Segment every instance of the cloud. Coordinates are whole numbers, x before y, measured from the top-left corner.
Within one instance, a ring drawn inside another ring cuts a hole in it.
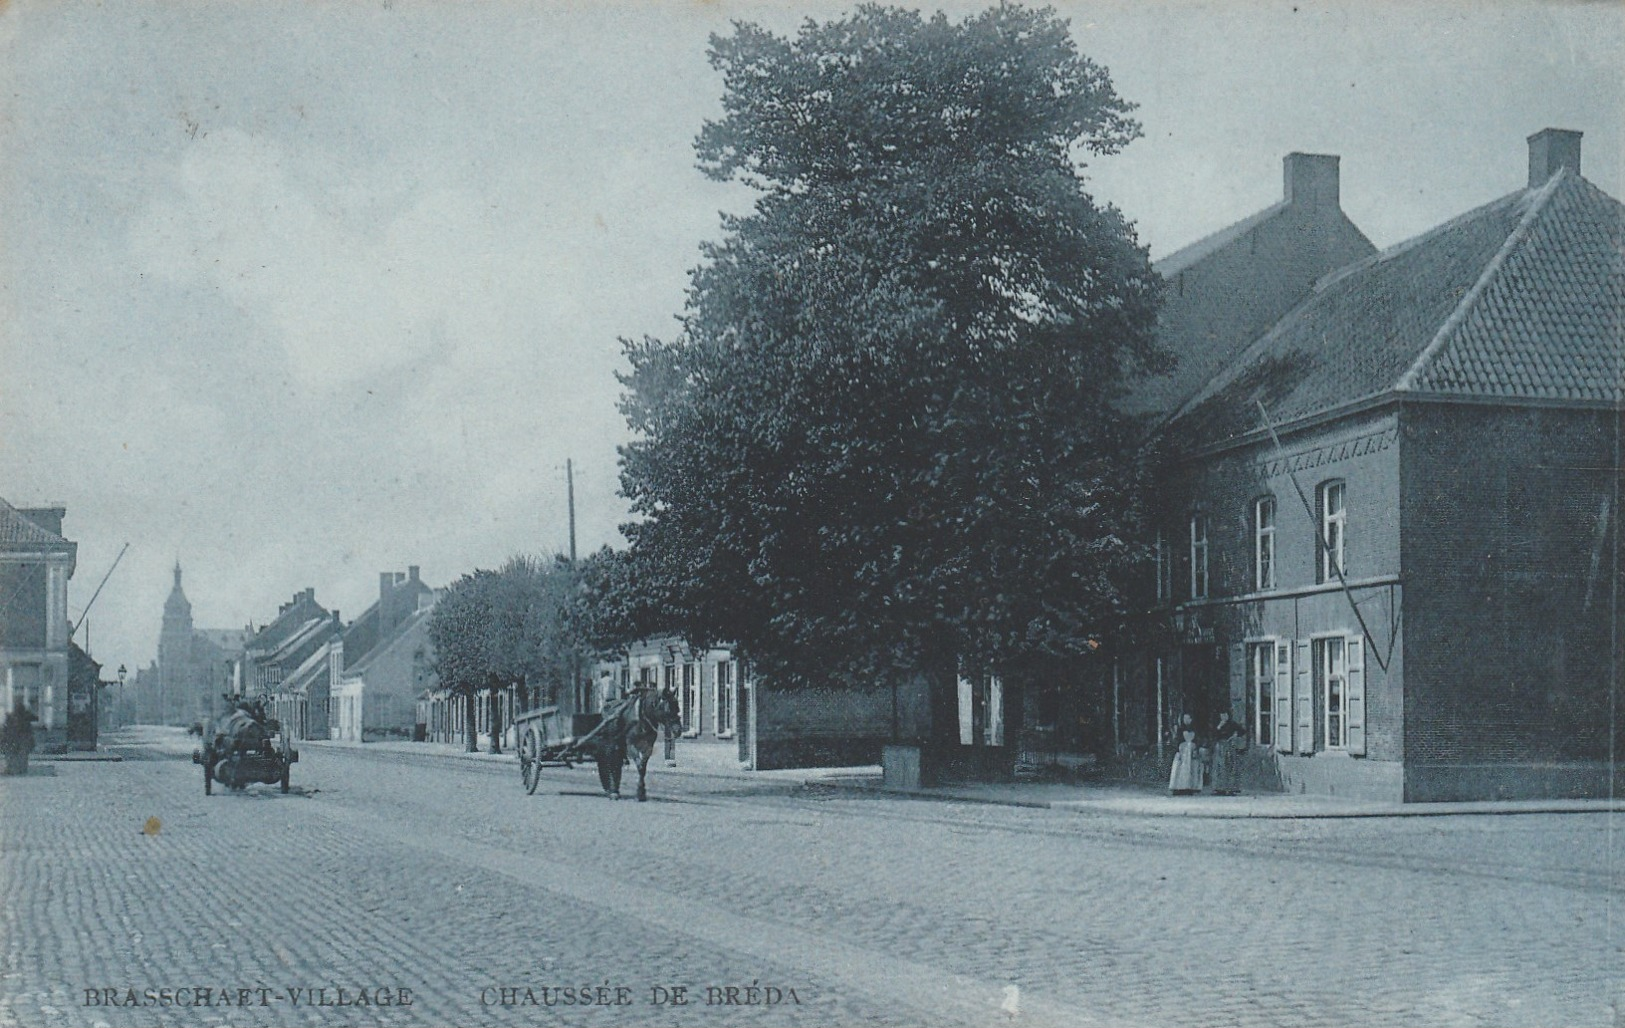
[[[296,173],[289,154],[274,143],[230,127],[198,136],[176,170],[173,191],[150,202],[130,228],[132,258],[147,273],[180,285],[205,285],[268,331],[281,345],[289,373],[302,388],[319,392],[345,386],[424,359],[437,348],[432,326],[456,323],[471,339],[480,337],[501,278],[491,209],[463,190],[444,188],[425,191],[402,205],[399,184],[383,172],[360,173],[300,154]]]

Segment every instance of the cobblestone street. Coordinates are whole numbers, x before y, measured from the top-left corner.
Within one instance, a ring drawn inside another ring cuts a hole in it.
[[[170,749],[125,749],[125,762],[36,764],[36,774],[0,784],[0,1023],[25,1025],[1024,1024],[1617,1024],[1625,963],[1625,843],[1611,814],[1224,821],[1135,817],[896,799],[754,781],[651,774],[652,803],[604,801],[591,768],[547,771],[536,796],[523,794],[516,770],[500,765],[436,765],[350,750],[310,746],[294,769],[292,794],[263,787],[205,798],[199,770]],[[172,989],[212,1006],[162,1005]],[[687,1005],[655,1003],[685,986]]]

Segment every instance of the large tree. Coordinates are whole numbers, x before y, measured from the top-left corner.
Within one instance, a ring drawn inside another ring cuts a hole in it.
[[[1133,555],[1125,525],[1133,500],[1129,426],[1112,408],[1128,377],[1160,365],[1152,334],[1159,281],[1124,217],[1089,197],[1081,175],[1084,158],[1117,152],[1140,131],[1103,69],[1078,53],[1065,23],[1048,11],[1004,5],[959,22],[874,5],[785,39],[748,23],[712,40],[711,62],[725,77],[724,116],[705,125],[696,144],[701,168],[711,178],[744,182],[760,193],[750,215],[724,218],[724,239],[703,249],[677,335],[628,343],[622,407],[636,440],[622,449],[621,485],[639,519],[626,529],[644,622],[669,624],[696,641],[733,640],[762,671],[791,682],[808,671],[871,674],[972,665],[1010,670],[1038,656],[1074,655],[1122,611],[1121,574]]]

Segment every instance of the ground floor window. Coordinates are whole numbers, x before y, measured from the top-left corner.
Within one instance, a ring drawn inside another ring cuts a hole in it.
[[[700,699],[696,664],[692,661],[684,662],[681,671],[680,707],[681,721],[684,735],[693,736],[698,734]]]
[[[1276,673],[1276,642],[1267,641],[1248,644],[1248,722],[1254,741],[1261,746],[1273,745],[1274,711],[1273,707]]]
[[[1312,640],[1315,685],[1323,700],[1323,746],[1329,750],[1342,750],[1348,747],[1347,656],[1345,640],[1340,636]]]
[[[736,696],[732,662],[725,660],[717,661],[715,675],[715,734],[719,737],[730,736],[734,730]]]

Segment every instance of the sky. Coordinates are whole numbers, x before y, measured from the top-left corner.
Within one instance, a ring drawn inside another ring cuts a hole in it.
[[[696,171],[693,137],[720,109],[721,80],[705,59],[709,37],[744,19],[783,33],[851,9],[837,3],[310,0],[303,2],[14,0],[0,7],[0,496],[17,506],[65,505],[64,534],[79,545],[68,610],[76,622],[126,542],[129,546],[76,637],[110,671],[151,662],[176,561],[199,628],[259,626],[304,587],[349,621],[377,597],[377,572],[418,565],[432,586],[517,554],[567,550],[566,460],[573,462],[580,552],[620,542],[616,448],[628,435],[616,408],[622,337],[672,334],[700,243],[719,238],[719,211],[746,211],[752,194]],[[1080,50],[1106,68],[1144,126],[1143,139],[1085,169],[1092,195],[1124,211],[1155,259],[1281,199],[1281,158],[1291,150],[1341,155],[1343,208],[1378,246],[1392,245],[1525,184],[1526,136],[1548,125],[1584,131],[1583,174],[1614,197],[1625,195],[1625,3],[1061,1]],[[941,4],[955,18],[985,3]]]

